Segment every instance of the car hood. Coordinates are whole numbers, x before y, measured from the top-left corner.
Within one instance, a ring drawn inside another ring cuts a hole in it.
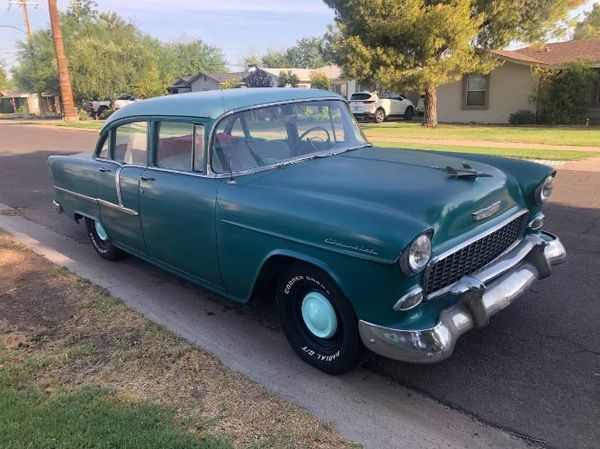
[[[384,244],[385,233],[394,233],[397,245],[407,245],[420,231],[433,230],[433,245],[441,250],[493,225],[525,205],[517,183],[500,170],[487,164],[424,151],[366,147],[333,156],[314,159],[259,173],[248,180],[253,186],[279,192],[284,191],[291,208],[295,203],[298,212],[310,207],[325,221],[339,222],[341,228],[351,231],[356,227],[361,228],[343,237],[364,246],[367,242]],[[451,178],[445,167],[462,168],[466,161],[473,169],[491,176],[472,179]],[[498,202],[502,202],[500,210],[487,219],[476,221],[471,214]]]

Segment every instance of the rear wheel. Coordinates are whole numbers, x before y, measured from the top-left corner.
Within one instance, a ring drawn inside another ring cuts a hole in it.
[[[414,116],[414,109],[412,106],[408,106],[405,111],[404,116],[404,120],[412,120],[412,119]]]
[[[377,123],[382,123],[384,120],[385,122],[386,115],[385,117],[385,112],[382,108],[378,108],[375,112],[374,117],[374,121]]]
[[[276,296],[278,313],[283,330],[289,343],[300,358],[311,365],[328,374],[341,374],[351,370],[360,363],[364,349],[358,331],[358,321],[351,305],[330,277],[320,270],[312,266],[304,264],[293,264],[279,277]]]
[[[84,218],[89,239],[97,254],[103,258],[111,261],[118,260],[124,257],[125,253],[111,244],[109,236],[101,222],[88,218]]]

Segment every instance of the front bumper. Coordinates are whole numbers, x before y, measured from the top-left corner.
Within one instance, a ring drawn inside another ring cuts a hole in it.
[[[458,297],[456,304],[442,311],[437,324],[432,328],[413,330],[404,330],[385,327],[359,320],[359,329],[362,340],[366,347],[378,354],[388,358],[415,363],[433,363],[446,359],[452,354],[457,340],[461,335],[474,328],[487,325],[489,317],[510,305],[518,297],[527,290],[536,279],[542,279],[550,275],[550,266],[563,262],[566,257],[565,249],[558,237],[544,232],[542,236],[533,234],[528,235],[514,248],[474,274],[464,277],[451,287],[447,293]]]

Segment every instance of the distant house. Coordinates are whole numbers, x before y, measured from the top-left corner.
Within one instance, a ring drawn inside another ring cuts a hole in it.
[[[169,93],[174,94],[192,92],[196,92],[212,90],[216,90],[220,88],[221,84],[231,79],[241,79],[247,75],[247,72],[224,73],[212,72],[199,72],[198,74],[191,76],[181,78],[174,82],[173,85],[168,88]]]
[[[453,122],[507,123],[510,114],[520,109],[536,112],[536,105],[531,102],[531,97],[538,85],[538,80],[531,68],[538,66],[543,68],[558,69],[569,63],[582,59],[589,59],[595,68],[600,71],[600,39],[594,40],[580,40],[547,44],[542,47],[528,47],[515,50],[498,50],[493,53],[504,63],[486,76],[476,74],[466,75],[460,81],[442,86],[438,88],[437,107],[439,121]],[[590,122],[600,124],[600,86],[596,86],[589,92]]]
[[[297,87],[304,88],[310,88],[311,80],[311,74],[315,72],[323,73],[331,82],[331,90],[338,93],[343,96],[348,97],[358,89],[358,83],[354,80],[343,78],[341,69],[337,66],[333,65],[329,65],[314,69],[290,68],[257,68],[269,74],[272,79],[273,87],[278,87],[280,73],[290,71],[298,77],[299,82]],[[231,79],[238,79],[243,80],[252,70],[256,70],[257,66],[250,66],[246,71],[242,72],[224,73],[202,72],[195,75],[178,79],[168,90],[172,94],[213,90],[221,88],[222,83]]]
[[[60,113],[60,104],[59,97],[52,93],[42,93],[40,97],[36,94],[14,89],[8,89],[0,91],[0,113],[14,113],[21,112],[33,115],[47,115]]]

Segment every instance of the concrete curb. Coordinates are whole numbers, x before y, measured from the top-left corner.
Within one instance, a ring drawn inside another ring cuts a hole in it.
[[[243,374],[284,398],[305,408],[320,419],[331,422],[342,435],[369,448],[385,449],[452,448],[458,449],[529,448],[525,442],[497,429],[481,424],[472,418],[361,368],[341,377],[330,377],[319,372],[300,361],[288,346],[282,334],[271,330],[223,305],[215,295],[181,282],[142,262],[112,263],[101,260],[87,244],[81,244],[13,213],[11,208],[0,203],[0,226],[37,253],[102,287],[134,309],[220,359],[224,365]]]

